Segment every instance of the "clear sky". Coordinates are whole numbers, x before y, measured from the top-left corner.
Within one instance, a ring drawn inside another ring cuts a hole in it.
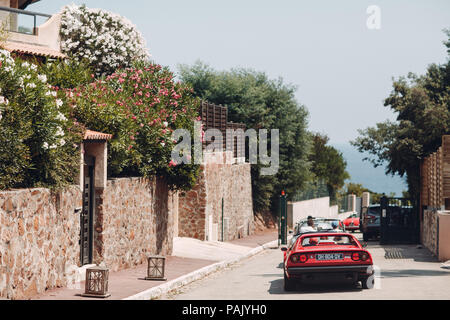
[[[394,117],[382,102],[391,92],[392,77],[405,76],[408,72],[423,73],[429,63],[445,63],[446,51],[442,43],[445,38],[442,30],[450,27],[450,0],[331,0],[327,1],[271,0],[158,0],[90,0],[78,1],[56,0],[44,0],[31,6],[29,10],[55,14],[66,4],[73,3],[80,4],[85,3],[88,7],[101,8],[126,16],[138,27],[145,37],[154,61],[169,66],[175,72],[179,63],[191,64],[199,59],[220,70],[241,67],[264,71],[272,78],[282,77],[285,81],[298,86],[297,99],[308,108],[310,115],[310,129],[329,134],[332,143],[344,143],[357,137],[357,130]],[[370,30],[365,23],[370,16],[365,12],[370,5],[377,5],[381,10],[381,30]]]

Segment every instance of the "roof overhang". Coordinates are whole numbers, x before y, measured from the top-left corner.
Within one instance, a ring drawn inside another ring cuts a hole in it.
[[[86,130],[83,141],[84,140],[86,142],[92,142],[103,141],[107,141],[112,139],[112,135],[110,134],[103,133],[90,130]]]
[[[23,10],[28,6],[36,2],[41,1],[39,0],[19,0],[18,3],[18,8]]]
[[[43,46],[35,45],[26,43],[11,41],[7,41],[1,46],[6,50],[15,53],[25,55],[29,55],[57,59],[65,59],[69,57],[59,51]]]

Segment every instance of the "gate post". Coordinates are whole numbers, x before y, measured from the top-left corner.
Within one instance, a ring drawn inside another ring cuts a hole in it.
[[[388,241],[387,225],[388,221],[388,212],[387,214],[388,206],[388,199],[386,196],[382,196],[380,200],[380,208],[381,212],[380,213],[380,244],[386,244]]]
[[[286,198],[285,191],[282,191],[280,198],[280,206],[279,227],[279,243],[280,245],[280,240],[282,245],[287,245],[287,203]]]

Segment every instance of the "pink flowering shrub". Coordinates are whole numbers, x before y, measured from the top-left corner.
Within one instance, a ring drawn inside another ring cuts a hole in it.
[[[113,138],[109,145],[108,160],[108,172],[110,176],[141,176],[150,177],[155,175],[165,177],[171,189],[189,189],[194,185],[198,169],[196,165],[174,163],[171,158],[171,153],[176,142],[172,138],[173,131],[179,128],[186,129],[193,133],[194,120],[198,117],[198,100],[192,96],[192,90],[179,82],[174,81],[173,75],[168,69],[156,64],[142,64],[133,67],[119,70],[109,76],[95,81],[88,85],[70,90],[66,90],[66,99],[72,110],[72,116],[89,129],[106,133],[113,134]]]

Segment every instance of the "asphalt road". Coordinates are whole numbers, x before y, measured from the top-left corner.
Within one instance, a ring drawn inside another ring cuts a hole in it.
[[[375,283],[375,288],[364,290],[359,286],[343,284],[331,284],[300,286],[294,292],[284,292],[283,285],[282,252],[277,248],[269,249],[257,255],[182,288],[162,298],[172,300],[298,300],[302,299],[309,300],[363,299],[367,300],[390,299],[398,300],[409,299],[450,299],[450,270],[441,268],[441,264],[425,249],[420,249],[415,246],[381,246],[376,243],[369,243],[368,249],[372,254],[374,261],[380,272]]]

